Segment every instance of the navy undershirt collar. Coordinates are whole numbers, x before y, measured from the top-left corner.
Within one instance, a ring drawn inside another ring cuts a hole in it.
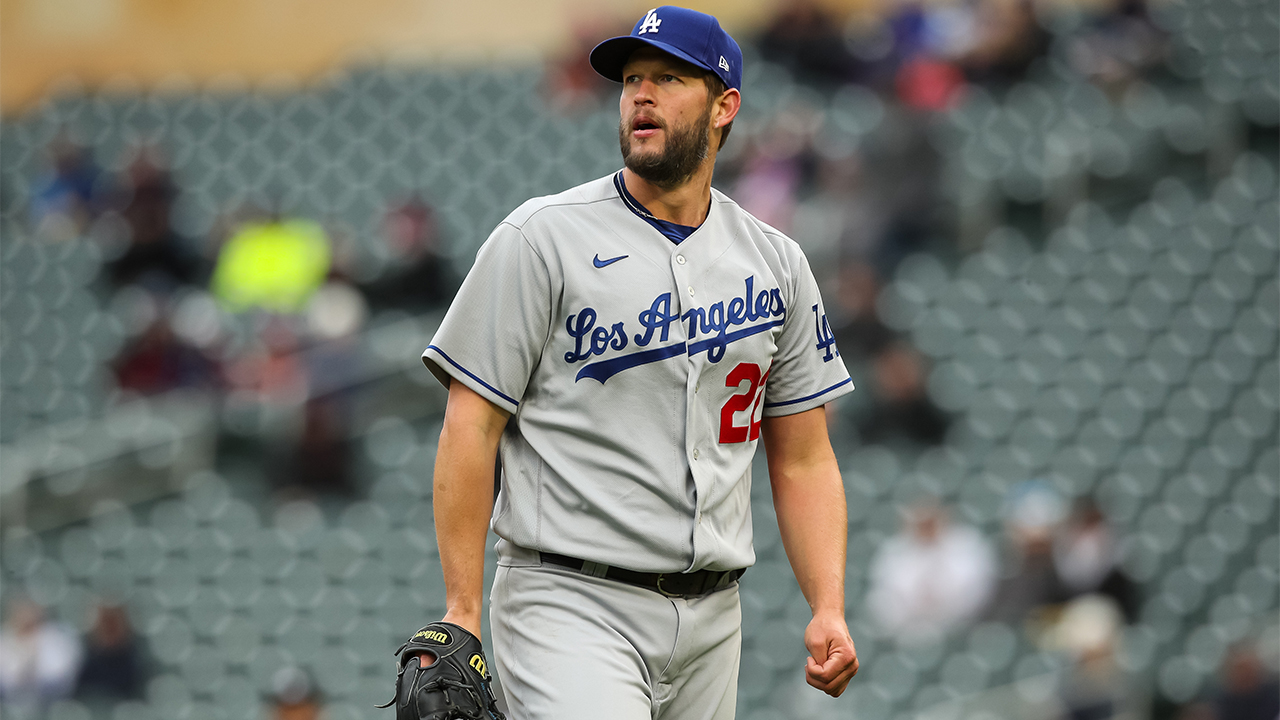
[[[634,214],[643,219],[675,244],[679,244],[697,230],[697,226],[687,226],[656,218],[630,194],[625,185],[622,172],[620,170],[614,177],[614,183],[617,190],[624,203]]]

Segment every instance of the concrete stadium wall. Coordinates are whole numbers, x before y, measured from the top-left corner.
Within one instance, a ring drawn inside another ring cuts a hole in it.
[[[228,75],[260,83],[276,77],[305,82],[349,62],[372,58],[412,62],[518,61],[531,56],[554,56],[576,47],[575,37],[603,37],[612,32],[624,32],[654,0],[481,0],[470,2],[449,0],[83,0],[1,0],[0,5],[0,112],[11,114],[31,106],[66,81],[93,88],[135,84],[145,86],[198,84]],[[686,4],[717,15],[731,32],[742,33],[763,21],[782,0],[697,0]],[[881,0],[825,0],[821,3],[840,10],[872,6]]]

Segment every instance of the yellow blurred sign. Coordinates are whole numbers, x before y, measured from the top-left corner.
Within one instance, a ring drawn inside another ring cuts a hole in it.
[[[255,307],[280,312],[298,312],[325,280],[331,263],[328,239],[318,223],[302,220],[285,220],[277,222],[249,224],[241,228],[222,248],[211,281],[211,290],[228,309],[239,312]]]

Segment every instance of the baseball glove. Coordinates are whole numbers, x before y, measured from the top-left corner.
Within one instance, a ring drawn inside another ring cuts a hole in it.
[[[396,706],[396,720],[506,720],[497,709],[481,641],[463,627],[447,622],[436,622],[423,627],[396,651],[398,666],[395,698],[378,708]],[[422,652],[435,658],[435,662],[424,669],[416,657]]]

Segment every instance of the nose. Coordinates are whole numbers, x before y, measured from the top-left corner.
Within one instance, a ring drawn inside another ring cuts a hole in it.
[[[653,82],[647,78],[643,78],[635,85],[635,93],[633,97],[633,102],[637,105],[652,105],[654,101],[652,92],[655,86]]]

